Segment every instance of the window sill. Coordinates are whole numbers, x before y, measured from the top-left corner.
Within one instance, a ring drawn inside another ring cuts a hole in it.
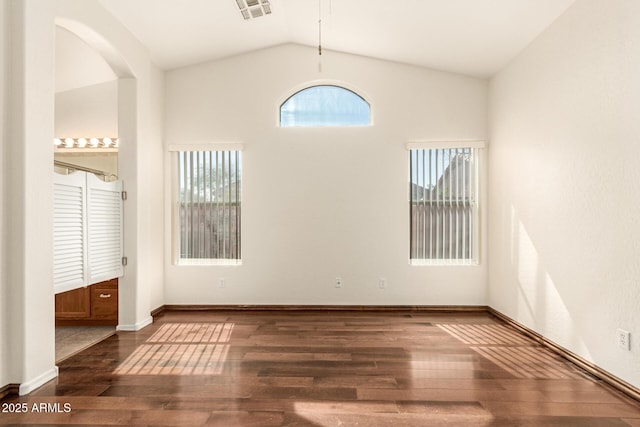
[[[242,265],[242,260],[228,259],[179,259],[174,265],[181,266],[238,266]]]
[[[442,266],[447,267],[454,266],[469,266],[471,267],[480,265],[477,260],[452,260],[446,259],[442,260],[420,259],[410,259],[408,263],[412,266]]]

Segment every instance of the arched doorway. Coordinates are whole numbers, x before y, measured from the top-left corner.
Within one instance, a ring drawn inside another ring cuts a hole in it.
[[[93,23],[85,23],[83,19],[57,17],[55,21],[58,30],[64,37],[71,38],[82,46],[86,62],[80,65],[94,76],[79,75],[78,70],[74,70],[76,84],[82,86],[64,92],[56,106],[73,109],[82,103],[79,99],[95,96],[93,110],[85,108],[82,114],[87,115],[89,120],[85,120],[83,126],[90,122],[100,135],[77,136],[87,138],[93,136],[100,138],[109,137],[113,140],[117,137],[117,155],[104,157],[98,160],[110,173],[116,170],[116,176],[125,183],[125,188],[129,196],[124,211],[124,235],[128,236],[124,241],[124,252],[130,260],[124,274],[118,281],[117,326],[125,330],[133,329],[144,323],[138,320],[144,313],[144,308],[140,310],[136,276],[137,266],[135,262],[137,249],[136,231],[138,222],[136,201],[137,185],[137,137],[140,119],[137,109],[139,94],[138,82],[134,72],[121,53],[104,37],[90,26],[102,24],[100,20]],[[77,126],[79,121],[69,120],[56,120],[56,126],[58,131],[69,130],[68,125]],[[67,79],[61,79],[60,84],[74,85]],[[106,111],[105,117],[99,117],[98,111]],[[100,292],[107,295],[113,292]],[[70,111],[65,112],[68,117]]]
[[[121,182],[118,178],[118,77],[102,56],[72,32],[57,26],[55,36],[55,99],[54,122],[54,241],[55,359],[56,363],[114,334],[118,323],[118,281],[123,271],[120,261],[122,254],[122,202],[119,198]],[[98,196],[97,205],[88,202],[90,193]],[[70,223],[72,214],[76,220]],[[87,216],[93,210],[95,215]]]

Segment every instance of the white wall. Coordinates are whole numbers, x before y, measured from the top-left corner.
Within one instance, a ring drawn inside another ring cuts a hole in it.
[[[0,235],[5,237],[8,225],[5,223],[9,207],[5,200],[5,185],[7,181],[6,173],[8,169],[5,163],[5,151],[9,135],[7,119],[9,108],[9,100],[7,94],[8,79],[9,75],[8,71],[9,41],[10,31],[9,18],[9,2],[3,1],[0,5],[0,136],[2,143],[0,143]],[[10,320],[7,314],[7,306],[8,279],[6,275],[7,267],[7,261],[5,246],[8,240],[3,238],[0,242],[0,387],[9,383],[8,351],[8,327]]]
[[[116,80],[117,76],[102,56],[95,50],[77,36],[64,28],[56,27],[55,36],[56,40],[55,45],[56,49],[55,80],[55,84],[56,92],[63,92],[87,86],[92,86],[101,83]]]
[[[117,80],[112,81],[101,83],[84,87],[56,93],[55,98],[55,136],[61,138],[69,137],[73,138],[86,137],[112,137],[118,137],[118,91]]]
[[[486,304],[486,261],[474,267],[412,267],[408,265],[408,154],[404,144],[411,139],[453,140],[486,138],[487,81],[328,51],[322,57],[322,72],[319,72],[317,50],[294,45],[286,45],[223,60],[171,71],[166,74],[165,123],[165,144],[231,141],[244,142],[243,165],[242,267],[172,266],[170,244],[166,248],[166,304],[320,304],[401,305]],[[361,94],[372,103],[374,126],[361,128],[278,128],[279,105],[293,92],[313,83],[325,82],[343,84]],[[166,242],[171,242],[170,180],[165,194]],[[378,290],[378,277],[387,278],[387,290]],[[343,289],[333,287],[337,275],[343,279]],[[226,278],[226,288],[218,288],[218,278]],[[168,160],[165,177],[171,176]]]
[[[640,386],[640,301],[640,188],[640,170],[636,163],[640,156],[640,2],[633,0],[579,0],[528,47],[518,58],[491,80],[490,89],[490,118],[491,140],[489,168],[490,204],[489,221],[490,263],[490,305],[635,386]],[[616,344],[617,327],[632,332],[632,352],[621,350]]]
[[[5,203],[11,208],[6,210],[8,228],[4,237],[11,250],[6,261],[7,297],[7,343],[11,351],[7,353],[8,382],[21,384],[20,392],[25,393],[58,374],[54,362],[54,317],[52,275],[52,187],[46,185],[51,179],[53,156],[52,148],[54,88],[52,75],[54,67],[54,49],[53,4],[32,0],[10,1],[11,17],[10,114],[11,129],[6,150],[6,173],[11,175],[11,185],[7,187]]]
[[[148,187],[154,189],[149,195],[146,206],[145,215],[145,220],[154,232],[149,235],[146,251],[148,258],[148,267],[144,273],[151,284],[149,296],[149,306],[152,310],[164,305],[164,233],[160,230],[164,230],[164,185],[166,174],[164,170],[164,152],[162,144],[163,137],[164,105],[164,72],[152,65],[150,75],[151,82],[150,105],[150,113],[151,131],[150,138],[154,143],[146,153],[145,161],[151,166],[148,172]]]

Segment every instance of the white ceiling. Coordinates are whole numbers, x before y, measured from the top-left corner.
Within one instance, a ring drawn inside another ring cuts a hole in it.
[[[244,21],[234,0],[100,0],[104,7],[119,19],[149,50],[154,63],[165,70],[230,56],[266,47],[287,43],[318,46],[319,1],[322,12],[322,48],[481,77],[489,77],[503,67],[575,1],[573,0],[270,0],[273,13],[256,19]]]

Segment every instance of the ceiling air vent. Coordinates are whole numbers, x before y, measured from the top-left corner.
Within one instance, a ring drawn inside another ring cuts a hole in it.
[[[271,8],[269,0],[236,0],[236,2],[242,15],[245,20],[256,18],[266,15],[271,14]]]

